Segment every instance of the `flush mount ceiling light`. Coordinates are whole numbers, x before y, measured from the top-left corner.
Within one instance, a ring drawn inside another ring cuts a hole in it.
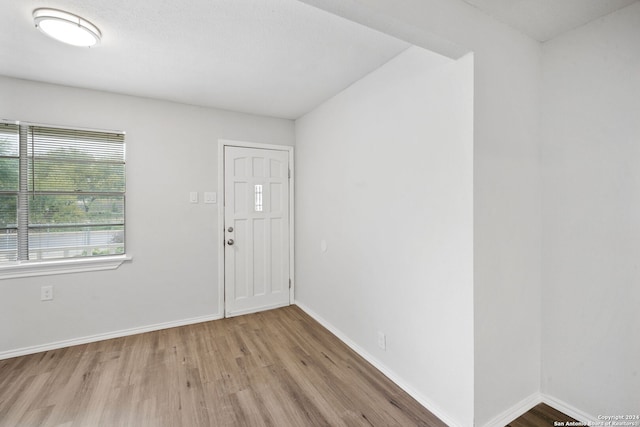
[[[33,15],[35,26],[41,31],[47,35],[59,41],[76,46],[89,47],[99,44],[101,37],[101,32],[96,26],[83,18],[73,14],[59,10],[46,8],[41,8],[34,10]]]

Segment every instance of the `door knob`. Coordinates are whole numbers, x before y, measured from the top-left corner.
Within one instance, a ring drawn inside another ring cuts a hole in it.
[[[233,230],[233,227],[228,227],[228,232],[233,232],[234,228]]]
[[[229,239],[227,242],[227,244],[231,246],[232,245],[234,244],[234,240],[233,239]]]

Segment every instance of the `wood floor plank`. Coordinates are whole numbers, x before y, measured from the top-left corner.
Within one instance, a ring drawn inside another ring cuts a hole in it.
[[[544,403],[541,403],[507,425],[506,427],[549,427],[554,426],[554,422],[578,421]]]
[[[0,361],[0,427],[119,426],[187,427],[210,426],[405,426],[409,425],[441,427],[443,423],[296,306],[292,306],[260,313],[114,339]]]

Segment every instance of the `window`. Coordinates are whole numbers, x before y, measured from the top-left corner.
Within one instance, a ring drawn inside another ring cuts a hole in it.
[[[0,265],[18,261],[41,261],[125,254],[125,148],[124,133],[70,129],[30,124],[0,122]]]
[[[254,188],[254,208],[255,212],[262,212],[263,208],[263,200],[262,202],[263,196],[262,185],[255,185]]]

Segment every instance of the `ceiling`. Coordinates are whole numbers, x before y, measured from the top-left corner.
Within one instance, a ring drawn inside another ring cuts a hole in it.
[[[290,119],[296,119],[411,46],[407,43],[295,0],[0,0],[0,75],[172,101]],[[542,42],[638,0],[462,0]],[[31,12],[38,7],[53,7],[80,15],[99,27],[103,35],[102,44],[91,49],[68,46],[50,39],[35,29]]]
[[[498,20],[541,42],[547,41],[559,35],[634,3],[639,0],[463,0]]]
[[[0,75],[146,97],[156,98],[197,105],[292,119],[299,117],[408,48],[410,44],[294,0],[47,0],[0,0]],[[101,45],[91,48],[81,48],[65,45],[45,36],[34,27],[32,12],[37,7],[52,7],[79,15],[97,25],[103,35]]]

